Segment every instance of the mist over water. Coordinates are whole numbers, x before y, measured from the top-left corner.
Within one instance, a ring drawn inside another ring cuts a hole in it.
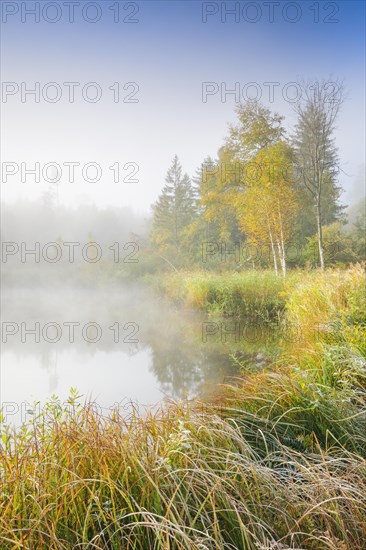
[[[66,402],[71,387],[76,387],[85,398],[93,399],[102,407],[107,409],[117,403],[135,402],[141,406],[153,406],[165,399],[192,398],[215,383],[224,381],[225,377],[236,374],[238,370],[229,356],[240,349],[240,357],[247,356],[255,359],[261,346],[261,339],[238,344],[234,336],[228,337],[225,343],[218,335],[202,338],[205,323],[219,324],[220,320],[209,319],[203,314],[186,311],[162,300],[140,283],[108,284],[103,288],[82,288],[69,282],[64,286],[48,284],[32,287],[16,286],[7,288],[2,297],[2,403],[31,404],[36,401],[43,403],[54,394]]]
[[[133,402],[142,406],[153,406],[165,399],[190,399],[207,391],[212,386],[238,374],[243,360],[261,368],[279,344],[279,331],[272,326],[266,327],[262,320],[242,319],[240,324],[237,319],[210,317],[198,311],[189,311],[163,299],[143,277],[152,266],[146,263],[146,249],[150,222],[148,217],[137,215],[127,208],[100,209],[91,205],[73,209],[47,202],[47,197],[37,202],[24,201],[3,205],[1,327],[2,331],[1,374],[1,396],[3,404],[12,403],[17,413],[8,417],[19,422],[19,412],[24,404],[44,403],[54,394],[65,402],[74,386],[85,400],[91,399],[107,410],[116,403]],[[161,257],[157,270],[161,277],[175,268]]]

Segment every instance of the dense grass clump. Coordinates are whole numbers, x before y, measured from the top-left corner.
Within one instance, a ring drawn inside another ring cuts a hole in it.
[[[49,549],[96,548],[170,549],[339,548],[362,549],[366,534],[366,460],[359,455],[340,447],[326,450],[311,434],[311,450],[305,451],[300,441],[293,441],[287,432],[286,421],[275,422],[229,405],[218,408],[195,405],[174,405],[162,412],[125,419],[116,412],[110,418],[103,418],[90,406],[61,409],[56,405],[36,421],[31,429],[7,435],[2,453],[0,548],[45,548]]]
[[[270,420],[276,424],[285,426],[287,436],[301,443],[303,448],[307,448],[314,435],[325,449],[337,444],[366,458],[366,311],[365,275],[361,265],[345,271],[330,271],[306,277],[289,291],[283,323],[294,337],[287,340],[280,360],[274,365],[262,372],[248,375],[243,368],[243,375],[238,383],[227,388],[227,393],[234,402],[254,414]]]
[[[312,349],[317,341],[321,344],[326,341],[340,345],[342,342],[366,352],[364,333],[366,325],[366,281],[364,269],[360,264],[347,270],[327,270],[323,272],[318,272],[313,276],[306,275],[296,285],[292,285],[286,301],[286,318],[289,324],[297,328],[305,347]]]
[[[159,289],[171,299],[192,308],[204,310],[212,314],[225,315],[236,315],[243,314],[267,317],[275,315],[285,307],[285,283],[281,277],[277,277],[273,271],[247,271],[242,273],[227,273],[219,274],[208,272],[181,272],[164,276],[159,282]]]

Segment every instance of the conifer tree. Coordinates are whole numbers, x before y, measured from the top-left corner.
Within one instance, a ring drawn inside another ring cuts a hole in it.
[[[157,247],[159,252],[169,252],[175,254],[182,251],[182,247],[187,229],[194,219],[196,215],[196,209],[194,193],[190,179],[187,174],[183,174],[182,167],[176,154],[165,178],[166,182],[160,195],[153,208],[152,242]]]

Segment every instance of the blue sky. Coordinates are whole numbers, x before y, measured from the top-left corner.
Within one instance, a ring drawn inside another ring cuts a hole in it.
[[[340,182],[346,191],[344,198],[349,200],[364,159],[365,5],[363,1],[313,2],[270,2],[275,14],[270,22],[268,2],[233,2],[167,1],[119,2],[121,18],[137,19],[137,23],[113,22],[115,1],[92,2],[80,1],[75,4],[75,22],[70,24],[68,8],[63,1],[39,2],[40,23],[34,22],[34,16],[25,14],[24,10],[36,7],[37,2],[2,2],[2,80],[31,88],[38,81],[41,87],[50,82],[58,83],[62,92],[61,100],[53,104],[41,98],[38,104],[29,96],[22,104],[20,92],[10,96],[1,105],[3,116],[2,160],[28,164],[58,162],[100,163],[104,175],[96,184],[79,179],[72,184],[63,176],[60,183],[60,200],[66,204],[93,202],[101,206],[118,204],[127,205],[138,211],[147,211],[160,192],[172,156],[177,153],[186,171],[192,175],[207,154],[215,156],[227,131],[227,123],[235,121],[235,97],[229,94],[223,102],[219,92],[202,101],[202,82],[216,82],[219,89],[232,89],[237,82],[241,92],[254,82],[264,104],[286,115],[286,125],[290,132],[295,120],[290,103],[281,96],[287,85],[299,78],[339,78],[345,80],[348,97],[338,121],[337,139],[344,171]],[[3,199],[8,202],[21,197],[37,198],[47,187],[47,182],[33,183],[30,177],[23,184],[18,174],[2,188]],[[138,183],[114,183],[110,167],[114,162],[138,164]],[[110,86],[119,81],[123,98],[132,88],[122,89],[127,82],[138,83],[137,103],[114,102]],[[79,91],[89,82],[96,82],[102,90],[102,98],[96,103],[87,102]],[[63,82],[80,82],[76,90],[75,103],[69,103]],[[94,23],[82,20],[81,9],[91,18],[99,12],[100,20]],[[276,82],[274,101],[270,103],[267,82]],[[233,15],[224,14],[238,5],[238,23]],[[57,4],[60,20],[54,23],[49,22],[57,13],[53,4]],[[206,11],[215,12],[202,22]],[[317,5],[319,22],[315,21]]]

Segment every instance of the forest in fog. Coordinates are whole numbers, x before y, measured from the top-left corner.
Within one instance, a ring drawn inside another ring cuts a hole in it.
[[[70,262],[77,265],[88,264],[90,269],[82,271],[85,276],[102,275],[99,266],[103,265],[105,275],[117,277],[138,276],[159,271],[193,268],[223,271],[268,268],[286,276],[287,268],[347,265],[365,260],[365,212],[364,181],[358,179],[353,204],[347,206],[342,199],[342,183],[346,176],[338,151],[334,134],[340,111],[345,100],[344,84],[324,80],[302,83],[303,97],[293,106],[297,117],[295,127],[287,130],[284,117],[255,101],[238,104],[236,111],[236,123],[229,126],[227,137],[215,156],[204,158],[194,174],[186,174],[176,154],[171,161],[158,198],[146,215],[136,214],[128,207],[118,206],[102,209],[90,204],[72,209],[58,204],[58,182],[49,186],[37,203],[26,201],[3,205],[3,240],[2,251],[6,271],[17,265],[42,273],[42,267],[58,264],[53,276],[64,275]]]

